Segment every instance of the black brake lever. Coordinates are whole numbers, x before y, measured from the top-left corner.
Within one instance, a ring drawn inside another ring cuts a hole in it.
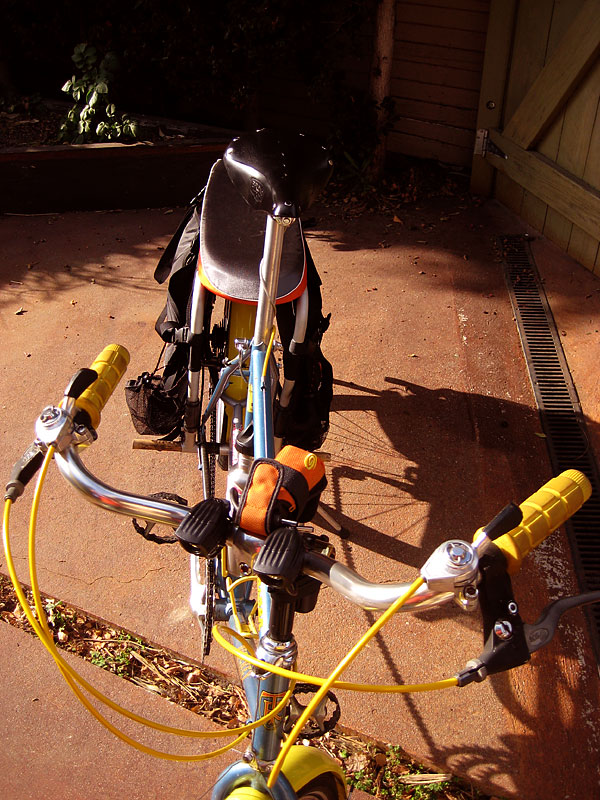
[[[45,450],[39,443],[33,442],[14,466],[9,480],[6,486],[5,500],[9,499],[14,503],[23,493],[26,486],[31,480],[42,466],[45,455]]]
[[[97,372],[95,370],[88,368],[81,368],[73,376],[65,389],[64,394],[65,397],[75,400],[79,398],[83,392],[97,380],[98,376]]]
[[[478,658],[471,660],[457,676],[459,686],[464,686],[474,681],[481,682],[490,675],[508,670],[527,662],[530,656],[524,632],[524,627],[513,592],[512,585],[503,553],[497,546],[490,542],[480,560],[481,580],[479,586],[479,601],[483,619],[484,637],[484,649]]]
[[[524,624],[524,632],[529,652],[533,653],[550,642],[556,631],[560,618],[566,611],[579,606],[600,602],[600,591],[593,591],[559,599],[551,603],[545,608],[537,621],[533,624]]]
[[[549,603],[535,624],[524,623],[519,615],[504,557],[500,550],[492,545],[480,561],[482,579],[480,586],[480,604],[483,617],[485,646],[480,656],[469,662],[457,676],[459,686],[464,686],[474,681],[480,682],[490,675],[509,670],[525,663],[530,659],[531,654],[551,641],[563,613],[577,606],[600,601],[600,590],[565,598]]]

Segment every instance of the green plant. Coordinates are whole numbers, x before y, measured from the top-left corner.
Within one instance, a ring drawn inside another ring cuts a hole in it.
[[[101,649],[97,650],[95,649],[90,652],[90,660],[94,665],[119,675],[124,676],[127,672],[127,668],[130,662],[131,656],[131,649],[126,649],[115,652],[110,650]]]
[[[113,79],[118,69],[118,60],[115,53],[109,51],[100,61],[97,49],[86,43],[80,43],[75,47],[72,59],[80,73],[79,77],[75,75],[63,85],[62,91],[70,95],[75,101],[60,129],[59,140],[77,144],[81,143],[113,141],[134,141],[137,137],[137,125],[133,120],[123,114],[118,114],[115,105],[109,99],[109,84]]]
[[[47,598],[44,603],[46,616],[49,626],[57,632],[64,631],[67,621],[63,613],[63,605],[62,603],[51,598]]]
[[[357,772],[347,776],[348,782],[351,787],[369,794],[373,794],[376,789],[375,783],[372,775],[367,770],[360,770]]]

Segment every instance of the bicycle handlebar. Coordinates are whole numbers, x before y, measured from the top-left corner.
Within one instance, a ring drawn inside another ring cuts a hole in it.
[[[496,539],[495,543],[506,559],[508,573],[513,576],[518,570],[524,557],[579,509],[591,495],[591,484],[584,474],[575,470],[568,470],[549,481],[520,505],[523,520],[517,527]],[[421,571],[426,583],[407,606],[408,611],[457,600],[467,606],[466,587],[476,586],[479,579],[479,558],[491,541],[482,528],[475,534],[473,545],[458,541],[444,542],[431,556]],[[102,483],[85,468],[74,445],[56,453],[56,462],[63,477],[95,504],[128,516],[178,527],[192,511],[177,504],[122,492]],[[359,606],[371,609],[384,609],[406,590],[407,583],[382,584],[369,582],[352,570],[332,559],[309,553],[303,570]],[[94,428],[99,424],[101,412],[129,363],[129,353],[121,345],[108,345],[91,366],[99,377],[76,401],[77,406],[86,411]],[[265,542],[238,529],[230,545],[245,558],[259,552]]]
[[[98,376],[94,383],[79,396],[76,401],[77,407],[87,412],[92,426],[95,430],[100,422],[101,412],[121,379],[129,363],[130,355],[126,348],[117,344],[111,344],[104,348],[92,364],[91,369],[95,371]]]
[[[550,481],[522,504],[527,515],[522,525],[494,542],[507,556],[509,566],[515,572],[525,554],[545,538],[575,512],[589,495],[589,482],[582,473],[568,471]],[[83,464],[75,448],[68,448],[65,452],[54,455],[57,466],[64,478],[94,504],[117,513],[171,526],[175,529],[191,513],[191,509],[171,502],[131,494],[111,488],[97,479]],[[388,608],[410,585],[400,582],[382,584],[368,581],[353,570],[331,558],[315,553],[309,553],[305,565],[304,572],[332,588],[354,604],[369,610]],[[424,585],[406,605],[405,611],[413,611],[447,603],[455,598],[453,588],[434,589]],[[261,549],[266,541],[236,528],[231,546],[241,561],[247,561]]]
[[[495,540],[495,544],[502,550],[507,562],[507,570],[510,575],[514,575],[520,567],[523,559],[529,553],[572,516],[590,497],[592,490],[591,484],[584,474],[576,470],[567,470],[549,481],[520,505],[523,516],[522,522],[514,529]]]

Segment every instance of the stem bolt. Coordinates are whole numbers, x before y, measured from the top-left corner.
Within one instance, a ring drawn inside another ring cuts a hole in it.
[[[452,541],[447,544],[446,551],[448,557],[451,563],[456,566],[463,566],[471,562],[472,558],[472,552],[465,543],[458,541]]]

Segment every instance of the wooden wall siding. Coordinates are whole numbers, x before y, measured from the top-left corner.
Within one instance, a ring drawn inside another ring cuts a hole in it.
[[[490,0],[398,0],[396,7],[395,49],[392,74],[391,93],[396,105],[396,119],[387,140],[388,152],[423,158],[430,158],[462,166],[470,165],[474,146],[479,92]],[[296,125],[317,134],[330,119],[330,109],[312,104],[305,88],[288,77],[284,92],[277,93],[267,89],[260,97],[260,123],[289,127]],[[343,66],[348,90],[368,90],[373,32],[366,26],[360,41],[352,53],[345,55]]]
[[[461,165],[470,165],[473,151],[489,5],[489,0],[399,0],[396,7],[395,55],[392,76],[391,94],[395,102],[396,119],[388,139],[389,151]]]
[[[517,5],[511,60],[507,80],[503,118],[504,134],[510,141],[522,145],[557,167],[559,176],[571,176],[573,186],[582,187],[587,192],[588,208],[597,208],[600,199],[600,64],[597,51],[600,46],[600,32],[595,20],[600,20],[600,0],[520,0]],[[495,196],[586,267],[600,275],[599,231],[586,215],[576,201],[569,205],[571,197],[556,199],[534,180],[530,183],[520,175],[513,179],[500,162],[497,168]],[[544,104],[557,103],[562,76],[576,68],[581,72],[574,89],[561,100],[559,111],[537,137],[531,109],[537,101],[542,117]],[[520,112],[529,105],[529,129],[525,129]],[[587,61],[579,53],[586,47]],[[576,35],[577,46],[568,40]]]

